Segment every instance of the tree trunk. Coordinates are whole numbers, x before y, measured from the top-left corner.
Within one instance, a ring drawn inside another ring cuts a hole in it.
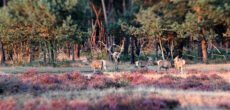
[[[141,41],[140,39],[138,43],[138,41],[135,37],[135,41],[136,51],[136,55],[141,56]]]
[[[67,55],[69,59],[70,57],[70,49],[69,44],[66,45],[67,49]]]
[[[107,31],[105,31],[107,34],[108,29],[106,29],[108,26],[108,22],[106,10],[105,4],[104,0],[101,0],[102,5],[103,9],[104,17],[106,26],[105,30]],[[107,46],[110,47],[111,46],[110,43],[110,39],[109,35],[105,35],[107,36]],[[109,53],[110,58],[111,62],[113,58],[112,59],[112,54],[111,56],[109,52],[106,53]]]
[[[34,60],[34,56],[35,48],[33,47],[31,47],[30,58],[30,62],[31,64]]]
[[[226,41],[225,46],[226,54],[228,54],[229,48],[229,41]]]
[[[123,0],[122,2],[123,12],[124,14],[126,10],[126,2],[125,1],[127,0]]]
[[[201,41],[199,41],[198,44],[198,60],[201,61],[202,59],[203,54],[202,56],[202,50]]]
[[[174,42],[175,41],[171,40],[171,45],[170,49],[171,53],[171,58],[173,59],[174,58],[173,53],[174,46]]]
[[[1,43],[1,52],[0,50],[1,54],[1,64],[4,64],[5,62],[5,56],[4,45],[5,44]]]
[[[76,44],[73,44],[72,49],[72,62],[75,62],[75,57],[76,53],[75,48],[76,48]]]
[[[141,51],[142,49],[141,44],[142,40],[139,40],[139,53],[138,53],[140,57],[141,55]]]
[[[3,0],[3,6],[6,6],[7,4],[6,0]]]
[[[219,44],[220,48],[223,48],[223,44],[222,39]]]
[[[163,47],[162,44],[162,40],[159,40],[160,47],[162,56],[162,59],[165,60]]]
[[[203,61],[205,63],[207,63],[207,56],[208,58],[207,51],[207,47],[206,42],[207,41],[203,40],[201,42],[202,49]]]
[[[87,45],[88,43],[88,50],[87,48],[88,55],[90,55],[92,50],[92,47],[90,42],[90,38],[89,37],[88,41]]]
[[[139,49],[138,42],[137,38],[134,38],[135,48],[136,46],[136,51],[135,52],[138,57],[139,55]]]
[[[77,55],[77,57],[80,58],[80,54],[81,46],[82,45],[78,44],[77,52],[78,50]]]
[[[104,17],[106,25],[108,24],[108,22],[106,10],[105,4],[104,0],[101,0],[103,9]]]
[[[128,55],[129,48],[130,42],[130,38],[129,37],[125,37],[124,50],[124,55]]]
[[[50,52],[51,56],[51,63],[53,67],[57,66],[55,64],[55,47],[53,46],[55,46],[53,42],[51,40],[50,43],[50,50],[51,54]]]
[[[132,6],[132,0],[129,0],[129,4],[128,9],[131,10]]]
[[[134,64],[135,62],[134,47],[134,41],[133,43],[134,38],[132,36],[131,38],[131,64]]]
[[[46,58],[47,60],[46,55],[47,55],[46,50],[46,43],[44,47],[42,47],[43,55],[43,61],[46,65],[47,61]]]
[[[156,39],[155,44],[155,55],[156,53],[155,57],[155,61],[159,60],[158,59],[158,43]]]
[[[73,50],[75,59],[76,61],[78,58],[78,50],[79,44],[74,44],[74,52]]]
[[[48,42],[46,42],[46,48],[48,56],[48,63],[51,63],[51,55],[50,52],[51,54],[50,50],[51,51],[50,47],[50,43]]]

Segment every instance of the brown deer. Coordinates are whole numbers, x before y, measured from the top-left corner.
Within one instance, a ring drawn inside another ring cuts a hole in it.
[[[141,67],[141,68],[146,67],[147,69],[147,66],[151,66],[153,62],[152,58],[148,56],[147,59],[148,57],[148,61],[146,61],[140,60],[135,62],[135,67],[138,67],[136,68]]]
[[[100,69],[102,72],[103,68],[104,70],[108,70],[106,68],[106,61],[104,60],[93,60],[91,64],[91,68],[95,69],[94,70],[94,74],[96,71],[96,69]]]
[[[163,68],[167,70],[170,68],[171,68],[171,62],[166,60],[160,60],[156,61],[157,64],[160,71],[162,68]]]
[[[174,58],[174,64],[177,70],[179,70],[180,73],[183,73],[183,67],[185,64],[185,60],[182,59],[177,56],[177,57]]]
[[[101,43],[105,46],[109,53],[112,57],[115,63],[115,69],[117,72],[118,68],[118,61],[122,52],[124,51],[124,39],[122,42],[122,46],[117,46],[119,45],[114,44],[108,48],[107,45],[105,45],[102,41]],[[116,46],[120,48],[120,52],[112,52],[111,50],[112,46]]]

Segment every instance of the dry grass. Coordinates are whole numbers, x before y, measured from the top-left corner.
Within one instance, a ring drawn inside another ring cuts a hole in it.
[[[49,101],[61,98],[72,100],[87,101],[96,101],[102,98],[107,95],[116,94],[124,94],[131,97],[151,97],[171,99],[178,100],[181,105],[179,109],[184,110],[193,109],[197,110],[198,109],[202,110],[206,109],[210,110],[221,109],[216,107],[218,103],[223,102],[228,102],[230,99],[230,92],[218,91],[198,91],[184,90],[166,89],[158,88],[150,86],[136,86],[134,87],[125,87],[127,88],[122,87],[117,89],[115,88],[97,89],[73,90],[64,91],[60,90],[56,91],[47,91],[36,96],[28,93],[22,94],[18,94],[6,96],[0,95],[0,99],[3,99],[12,97],[20,102],[19,104],[24,104],[22,103],[33,99],[37,97],[43,98]],[[204,74],[208,76],[215,74],[219,75],[227,81],[230,82],[230,71],[224,71],[230,69],[230,65],[226,64],[215,64],[217,65],[211,64],[212,65],[206,64],[197,64],[195,65],[186,65],[186,71],[197,70],[197,73],[182,74],[176,73],[151,74],[144,74],[145,77],[151,79],[157,79],[166,75],[171,75],[175,77],[180,77],[185,78],[193,75],[198,76]],[[87,71],[91,72],[92,70],[87,67],[82,68],[74,67],[75,68],[69,67],[61,68],[45,67],[40,68],[36,68],[39,72],[44,73],[48,72],[53,73],[60,73],[76,71]],[[32,67],[0,67],[0,74],[9,73],[22,73],[31,68]],[[119,66],[123,70],[129,71],[135,68],[133,65],[124,64]],[[124,73],[125,72],[116,72],[118,73],[109,74],[105,75],[108,77],[114,77],[114,74],[117,75]],[[154,66],[149,68],[156,71],[156,66]],[[88,76],[91,76],[91,74],[84,74]],[[173,72],[173,69],[169,70]],[[112,69],[112,66],[109,67]]]
[[[139,86],[134,88],[127,87],[129,88],[118,88],[120,89],[111,88],[100,90],[102,89],[90,89],[78,91],[77,90],[67,91],[48,91],[39,95],[40,96],[34,96],[30,94],[20,94],[8,96],[0,96],[1,100],[2,98],[6,99],[10,97],[12,97],[18,101],[19,103],[17,104],[23,104],[23,102],[34,99],[37,97],[50,101],[62,98],[64,98],[68,100],[85,101],[94,101],[101,100],[104,96],[111,95],[117,95],[122,94],[129,97],[139,97],[146,98],[151,97],[156,98],[171,99],[178,100],[181,104],[180,108],[176,108],[179,109],[197,109],[201,108],[205,109],[217,109],[216,107],[219,102],[225,102],[229,101],[230,97],[230,96],[229,92],[220,92],[222,91],[216,92],[192,91],[183,90],[163,89],[159,88],[142,86]]]

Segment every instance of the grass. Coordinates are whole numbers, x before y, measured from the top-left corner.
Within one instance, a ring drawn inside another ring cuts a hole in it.
[[[66,99],[67,100],[72,100],[85,102],[86,101],[96,101],[100,100],[105,96],[112,95],[116,95],[123,94],[124,96],[133,97],[139,97],[146,98],[150,97],[161,98],[172,99],[179,100],[179,101],[181,105],[178,109],[192,109],[203,108],[204,110],[204,107],[211,109],[217,109],[216,104],[221,101],[228,101],[230,97],[230,96],[229,92],[224,92],[218,91],[220,92],[195,91],[179,90],[158,88],[146,86],[140,86],[133,88],[129,87],[125,88],[117,88],[119,89],[113,88],[109,88],[101,90],[102,89],[91,89],[83,90],[77,91],[79,90],[63,91],[48,91],[39,95],[40,96],[34,96],[30,94],[19,94],[8,96],[0,96],[1,99],[13,98],[17,100],[19,103],[17,104],[22,104],[27,101],[32,100],[38,97],[44,99],[48,101],[56,100],[62,98]]]
[[[171,88],[162,88],[151,86],[143,85],[141,86],[129,86],[116,88],[112,87],[100,89],[98,88],[94,88],[78,89],[76,88],[63,90],[57,89],[59,90],[54,90],[50,89],[44,92],[40,92],[39,94],[33,94],[29,92],[21,92],[13,94],[0,94],[0,99],[7,99],[12,98],[16,100],[18,105],[23,105],[25,102],[39,98],[49,101],[61,99],[73,100],[78,101],[94,101],[96,102],[102,99],[106,96],[123,94],[124,96],[131,97],[135,97],[150,98],[148,97],[158,98],[178,100],[180,102],[180,106],[175,109],[184,110],[192,109],[197,110],[206,110],[204,109],[210,110],[221,109],[216,107],[219,102],[228,102],[230,98],[230,94],[229,91],[223,91],[219,90],[215,91],[188,90],[179,90]],[[193,75],[198,76],[203,74],[208,75],[216,74],[222,77],[228,82],[230,82],[230,72],[220,73],[223,71],[229,70],[230,65],[226,64],[198,64],[194,65],[186,65],[186,71],[195,70],[199,72],[195,74],[179,74],[175,73],[169,74],[171,73],[153,74],[143,74],[145,78],[152,79],[150,78],[156,79],[161,78],[159,77],[170,75],[170,76],[179,77],[185,78]],[[76,71],[88,71],[92,72],[92,70],[88,67],[81,68],[77,67],[71,68],[73,67],[52,68],[54,67],[33,67],[41,73],[47,73],[45,72],[56,73],[62,73]],[[32,67],[0,67],[0,71],[3,73],[22,73],[26,71]],[[122,70],[131,71],[135,66],[127,64],[123,64],[118,67]],[[114,68],[111,65],[108,72],[103,72],[109,77],[113,77],[115,73],[115,75],[119,75],[120,73],[109,72]],[[157,66],[153,66],[149,69],[156,70]],[[217,74],[215,70],[221,71]],[[87,76],[91,76],[91,74],[87,74]],[[173,69],[169,70],[172,71]]]

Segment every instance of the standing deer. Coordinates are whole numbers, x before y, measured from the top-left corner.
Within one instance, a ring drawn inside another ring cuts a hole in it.
[[[102,72],[103,68],[104,70],[108,70],[106,68],[106,61],[104,60],[93,60],[91,64],[91,66],[94,70],[94,74],[96,71],[96,69],[100,69]]]
[[[183,73],[183,67],[185,64],[185,60],[182,59],[177,56],[176,58],[175,56],[174,63],[174,64],[177,70],[179,70],[180,73]]]
[[[163,67],[164,68],[167,70],[171,67],[171,62],[166,60],[160,60],[156,61],[157,64],[160,71]]]
[[[122,42],[122,46],[117,46],[119,45],[114,44],[108,48],[103,42],[101,42],[106,48],[107,49],[109,53],[112,57],[115,63],[115,67],[114,67],[117,72],[118,68],[118,61],[122,52],[124,51],[124,39]],[[120,52],[112,52],[111,49],[113,45],[114,45],[120,48]]]

